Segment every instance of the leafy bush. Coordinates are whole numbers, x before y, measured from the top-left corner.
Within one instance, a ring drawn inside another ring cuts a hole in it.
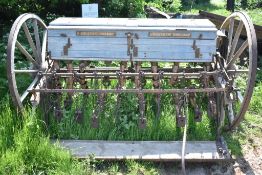
[[[173,0],[171,4],[169,6],[169,11],[174,12],[179,12],[182,5],[180,0]]]
[[[182,5],[185,6],[192,6],[190,5],[194,6],[196,3],[196,5],[201,4],[210,3],[210,0],[182,0]]]
[[[139,17],[144,15],[144,9],[143,11],[144,5],[144,1],[142,0],[106,0],[108,1],[103,1],[100,8],[101,10],[101,16],[114,17]]]
[[[147,6],[149,6],[157,8],[162,11],[169,12],[171,12],[176,13],[180,11],[182,6],[181,1],[182,0],[163,0],[165,1],[159,0],[152,0],[147,2]]]
[[[237,0],[236,3],[237,6],[242,8],[247,9],[247,8],[250,9],[261,8],[262,6],[262,0]]]

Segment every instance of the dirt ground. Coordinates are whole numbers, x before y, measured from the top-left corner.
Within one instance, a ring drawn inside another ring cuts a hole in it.
[[[254,139],[249,144],[244,146],[242,151],[243,153],[243,157],[238,157],[231,163],[218,163],[214,164],[206,163],[205,164],[201,163],[190,164],[186,164],[186,167],[187,175],[262,175],[262,143],[259,141],[262,139]],[[177,175],[182,174],[181,170],[181,166],[178,162],[175,168],[173,163],[165,163],[160,169],[159,173],[162,175]]]
[[[244,174],[251,175],[255,174],[258,175],[262,175],[262,147],[261,139],[255,138],[256,139],[249,140],[250,144],[243,147],[243,157],[238,157],[233,165],[234,171],[236,175],[240,175]]]
[[[210,164],[205,163],[189,164],[186,165],[186,171],[187,175],[262,175],[262,159],[261,155],[256,157],[253,153],[253,155],[247,159],[246,156],[242,158],[237,158],[235,162],[231,163],[224,163]],[[164,163],[162,167],[159,172],[162,175],[181,175],[182,173],[180,165],[178,165],[174,167],[174,163]]]

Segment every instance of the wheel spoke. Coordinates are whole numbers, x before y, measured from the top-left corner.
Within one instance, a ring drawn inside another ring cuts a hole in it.
[[[45,63],[45,58],[46,52],[45,54],[46,50],[47,36],[47,30],[44,30],[43,34],[42,47],[41,60],[42,58],[42,64]]]
[[[227,58],[227,60],[230,52],[232,41],[234,26],[234,18],[231,18],[230,21],[229,26],[228,37],[229,41],[228,46]]]
[[[30,33],[28,28],[25,22],[24,22],[22,26],[23,26],[23,29],[24,31],[30,46],[32,48],[33,54],[35,58],[38,58],[36,48]]]
[[[244,22],[240,21],[238,27],[234,36],[234,39],[233,39],[229,54],[228,59],[227,57],[227,61],[232,58],[233,55],[235,51],[239,38],[240,35],[243,27],[243,23]]]
[[[232,103],[229,103],[227,106],[228,112],[228,116],[230,124],[233,122],[234,118],[233,106]]]
[[[226,71],[230,74],[235,74],[236,75],[241,74],[245,74],[249,73],[249,70],[248,69],[244,69],[242,70],[228,70]]]
[[[39,67],[39,65],[33,58],[26,50],[21,44],[20,42],[16,41],[16,45],[21,52],[21,53],[25,55],[26,58],[36,66]]]
[[[240,47],[233,57],[232,58],[228,63],[226,68],[230,67],[236,60],[238,57],[239,59],[239,57],[244,51],[248,46],[248,40],[246,40]]]
[[[243,99],[244,99],[240,91],[237,91],[237,95],[238,99],[240,102],[241,103],[243,103]]]
[[[29,90],[32,90],[35,85],[39,80],[39,76],[36,76],[32,83],[31,83],[27,89],[22,95],[20,98],[21,103],[22,103],[29,93]]]
[[[37,61],[40,62],[41,62],[41,48],[39,35],[39,31],[37,21],[35,18],[33,21],[34,32],[36,44],[37,54],[38,55],[37,59],[38,57]]]

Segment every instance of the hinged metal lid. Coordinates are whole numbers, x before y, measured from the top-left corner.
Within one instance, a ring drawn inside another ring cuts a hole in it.
[[[50,26],[100,26],[111,27],[109,26],[116,27],[158,27],[183,28],[189,29],[192,28],[205,28],[216,29],[215,25],[209,20],[207,19],[160,19],[132,18],[72,18],[62,17],[55,20],[50,23]]]

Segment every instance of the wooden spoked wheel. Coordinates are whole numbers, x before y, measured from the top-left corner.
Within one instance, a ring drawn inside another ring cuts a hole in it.
[[[40,71],[45,71],[47,67],[46,57],[47,35],[47,28],[43,21],[37,16],[33,14],[22,14],[17,18],[12,27],[9,36],[8,40],[7,55],[7,71],[10,94],[15,105],[18,109],[23,109],[23,103],[30,92],[26,90],[30,89],[38,84],[40,80],[38,73]]]
[[[229,130],[235,129],[240,123],[243,119],[248,108],[252,95],[255,84],[257,64],[257,44],[256,35],[253,24],[247,14],[243,12],[235,12],[228,16],[222,25],[220,30],[224,33],[224,36],[220,36],[218,39],[218,49],[221,55],[219,56],[218,60],[220,68],[224,71],[223,76],[220,77],[220,81],[221,85],[227,87],[227,92],[223,96],[224,100],[222,109],[225,106],[225,116],[228,117],[228,121],[225,127]]]

